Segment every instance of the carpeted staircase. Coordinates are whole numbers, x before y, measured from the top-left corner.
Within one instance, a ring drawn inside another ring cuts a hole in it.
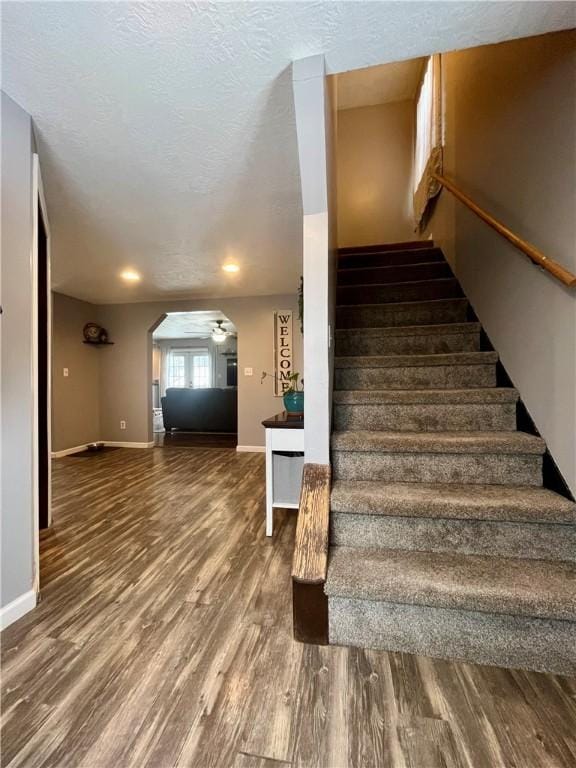
[[[497,353],[481,350],[481,324],[469,320],[469,305],[440,250],[428,242],[342,251],[339,260],[332,450],[331,541],[327,581],[330,644],[361,646],[569,674],[576,672],[576,503],[542,486],[545,443],[540,437],[517,431],[517,390],[497,385]]]

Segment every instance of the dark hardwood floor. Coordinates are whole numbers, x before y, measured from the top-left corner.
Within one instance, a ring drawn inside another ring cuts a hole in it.
[[[237,434],[213,433],[200,433],[181,431],[154,433],[154,443],[156,447],[183,447],[206,448],[231,448],[235,449],[237,445]]]
[[[290,570],[295,514],[278,512],[274,539],[264,537],[264,456],[223,449],[156,450],[117,450],[92,459],[63,458],[54,461],[54,526],[42,535],[42,601],[36,609],[2,634],[2,766],[42,768],[280,768],[287,766],[315,766],[319,768],[572,768],[576,763],[576,681],[565,678],[365,650],[299,645],[291,637]]]

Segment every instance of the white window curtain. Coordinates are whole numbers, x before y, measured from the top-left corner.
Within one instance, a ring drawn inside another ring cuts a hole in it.
[[[439,193],[441,186],[433,177],[433,173],[442,173],[442,148],[441,59],[440,55],[434,55],[427,60],[418,95],[416,114],[416,131],[414,165],[414,209],[417,229],[422,227],[424,215],[430,200]]]
[[[166,389],[168,385],[168,367],[169,349],[165,344],[159,343],[160,351],[160,397],[164,397],[166,393]]]

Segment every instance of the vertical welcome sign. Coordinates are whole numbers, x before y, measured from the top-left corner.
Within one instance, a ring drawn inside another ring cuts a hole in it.
[[[281,397],[290,385],[289,378],[293,371],[293,351],[292,328],[292,310],[277,310],[274,315],[274,394]]]

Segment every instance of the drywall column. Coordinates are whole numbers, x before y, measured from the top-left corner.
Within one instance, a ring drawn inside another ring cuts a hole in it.
[[[305,462],[329,464],[332,377],[333,363],[332,334],[335,297],[335,236],[336,216],[332,182],[332,101],[326,80],[324,56],[319,55],[293,61],[293,84],[303,207],[304,338],[303,342],[305,393]]]
[[[33,296],[32,251],[33,224],[32,195],[32,125],[30,116],[2,92],[1,108],[2,128],[2,238],[2,301],[1,362],[2,366],[1,389],[1,431],[2,443],[1,470],[1,625],[6,626],[34,606],[36,601],[34,585],[34,510],[33,485],[34,387],[32,377]]]

